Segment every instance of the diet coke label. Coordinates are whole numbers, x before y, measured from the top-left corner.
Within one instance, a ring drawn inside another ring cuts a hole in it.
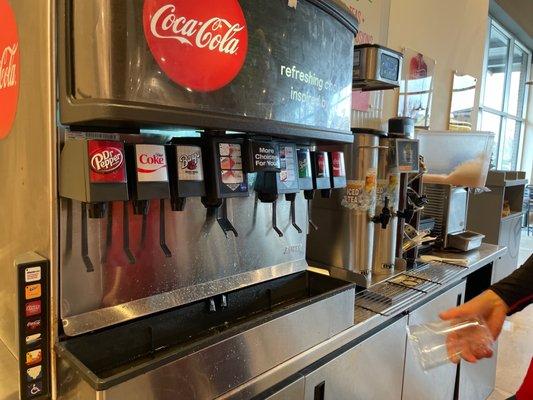
[[[17,27],[15,16],[7,0],[0,0],[0,14],[1,18],[0,29],[0,139],[5,138],[11,130],[15,118],[18,102],[20,79],[20,54]]]
[[[167,164],[164,145],[154,145],[144,144],[142,145],[136,145],[135,149],[136,153],[136,160],[137,180],[140,182],[168,182],[168,177]]]
[[[238,75],[245,61],[248,48],[248,34],[246,21],[238,0],[145,0],[143,12],[143,24],[145,36],[150,49],[156,61],[169,78],[187,89],[202,92],[207,92],[219,89],[227,85]]]
[[[105,140],[88,140],[88,149],[90,173],[90,181],[93,183],[126,183],[126,177],[124,151],[124,147],[122,142]]]
[[[204,180],[203,171],[203,166],[201,148],[198,146],[177,146],[178,179],[182,181],[198,181],[200,182]]]

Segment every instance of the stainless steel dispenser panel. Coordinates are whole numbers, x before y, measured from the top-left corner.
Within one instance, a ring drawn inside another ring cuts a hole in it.
[[[220,341],[185,356],[150,369],[145,373],[101,391],[92,390],[84,379],[73,369],[67,363],[75,361],[71,355],[67,355],[69,361],[61,363],[62,367],[59,371],[61,386],[58,391],[66,398],[81,398],[76,396],[85,395],[87,399],[138,400],[211,399],[215,398],[301,353],[327,340],[353,325],[355,288],[348,286],[346,289],[316,302]],[[59,358],[67,360],[63,353]]]
[[[225,33],[225,25],[238,21],[240,29],[244,26],[247,31],[239,31],[240,45],[234,57],[244,57],[244,64],[233,80],[217,90],[203,90],[178,84],[160,65],[175,52],[195,51],[195,37],[185,37],[191,46],[158,32],[157,48],[167,48],[168,56],[153,54],[147,38],[153,31],[143,27],[145,1],[140,0],[122,1],[94,0],[60,0],[59,4],[60,26],[60,119],[66,125],[119,126],[124,123],[131,125],[162,124],[243,131],[330,139],[351,142],[350,125],[353,54],[353,39],[357,23],[345,6],[322,0],[300,1],[296,9],[289,7],[286,2],[266,0],[235,0],[235,10],[242,9],[244,19],[233,16],[229,20],[222,20],[215,33]],[[202,58],[184,57],[183,61],[175,64],[208,80],[224,74],[224,70],[198,71],[197,60],[222,58],[217,49],[203,48]],[[184,15],[191,23],[201,16]]]
[[[379,158],[377,174],[377,187],[376,214],[380,214],[385,204],[385,197],[392,216],[385,229],[377,224],[374,229],[373,275],[379,276],[392,274],[394,270],[396,259],[396,251],[398,220],[397,213],[399,204],[400,190],[400,176],[394,154],[394,149],[391,148],[394,144],[395,139],[381,138],[380,141]]]
[[[318,227],[318,231],[311,230],[308,239],[307,255],[309,260],[330,267],[331,274],[342,279],[354,280],[355,276],[350,278],[352,273],[359,277],[357,283],[363,285],[372,268],[374,225],[370,218],[374,215],[376,196],[376,177],[378,161],[378,150],[379,140],[378,136],[371,134],[356,134],[354,144],[345,146],[347,185],[344,189],[334,190],[330,199],[324,199],[317,195],[312,203],[312,217],[314,222]]]
[[[239,233],[239,237],[225,236],[214,216],[210,216],[198,198],[190,198],[184,212],[170,212],[170,204],[166,208],[166,243],[173,255],[168,259],[159,246],[159,201],[151,202],[144,235],[142,231],[143,217],[129,214],[130,248],[136,256],[136,264],[130,264],[123,251],[122,224],[123,202],[110,203],[111,227],[109,215],[99,220],[88,219],[88,252],[96,271],[87,273],[83,263],[81,244],[81,203],[61,200],[60,220],[61,228],[61,317],[66,335],[76,335],[169,308],[305,269],[306,231],[300,234],[292,227],[290,219],[290,202],[278,201],[278,226],[285,234],[281,238],[272,230],[271,205],[260,203],[254,194],[246,198],[228,199],[228,216]],[[307,226],[307,205],[301,193],[296,196],[296,219],[301,227]]]

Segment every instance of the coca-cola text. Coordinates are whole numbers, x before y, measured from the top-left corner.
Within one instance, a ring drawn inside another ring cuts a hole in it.
[[[182,44],[191,46],[195,45],[201,49],[206,48],[211,51],[217,50],[222,53],[231,54],[235,54],[239,47],[239,39],[234,36],[239,32],[246,28],[238,23],[231,23],[225,19],[217,17],[213,17],[206,21],[200,21],[176,15],[176,8],[173,4],[168,4],[157,10],[151,20],[150,26],[151,32],[156,38],[176,40]]]
[[[18,50],[18,43],[15,43],[11,46],[6,46],[3,50],[1,54],[0,63],[0,90],[3,89],[15,86],[17,82],[17,78],[16,73],[17,66],[15,63],[15,57]]]

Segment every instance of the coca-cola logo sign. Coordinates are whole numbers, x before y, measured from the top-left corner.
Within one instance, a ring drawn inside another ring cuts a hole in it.
[[[143,12],[143,24],[145,36],[150,49],[157,63],[170,79],[189,90],[204,92],[214,91],[227,85],[238,75],[245,61],[248,48],[248,33],[246,21],[238,0],[145,0]]]
[[[11,130],[15,118],[18,101],[20,81],[20,53],[17,26],[14,14],[7,0],[0,0],[0,14],[1,18],[0,29],[0,139],[5,138]]]
[[[121,150],[115,147],[107,147],[100,149],[90,155],[90,164],[91,168],[94,172],[101,173],[110,173],[118,169],[122,164],[124,160],[124,156]]]

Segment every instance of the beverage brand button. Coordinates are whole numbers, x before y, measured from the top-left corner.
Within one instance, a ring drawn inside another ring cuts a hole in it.
[[[31,382],[42,378],[42,367],[41,365],[37,365],[26,370],[26,378],[28,382]]]
[[[168,182],[168,176],[166,156],[164,146],[160,145],[143,144],[135,146],[136,160],[137,178],[139,182]]]
[[[28,300],[38,298],[41,296],[41,284],[33,284],[25,286],[25,299]]]
[[[29,317],[33,316],[38,315],[41,313],[41,300],[36,300],[38,301],[34,301],[26,303],[25,308],[25,313],[26,317]]]
[[[204,181],[202,154],[200,146],[187,146],[181,145],[177,147],[177,157],[178,179],[181,181]]]
[[[36,331],[40,329],[41,325],[41,318],[29,321],[26,322],[26,330],[29,332]]]
[[[35,267],[30,267],[26,268],[24,272],[25,278],[25,282],[28,283],[39,281],[41,278],[41,269],[40,265]]]
[[[37,350],[28,351],[26,354],[26,365],[29,366],[33,366],[33,365],[41,363],[42,359],[42,350],[40,349],[35,349]]]
[[[198,1],[182,0],[145,0],[143,11],[143,27],[146,40],[156,62],[171,80],[191,91],[207,92],[219,89],[230,83],[240,72],[244,64],[248,49],[248,30],[246,20],[238,0],[202,0]]]
[[[41,333],[37,333],[28,336],[27,335],[25,339],[26,345],[30,346],[39,343],[42,337]]]
[[[123,143],[118,141],[104,140],[88,140],[88,156],[90,181],[93,183],[124,183],[127,181],[126,176],[124,149]]]

